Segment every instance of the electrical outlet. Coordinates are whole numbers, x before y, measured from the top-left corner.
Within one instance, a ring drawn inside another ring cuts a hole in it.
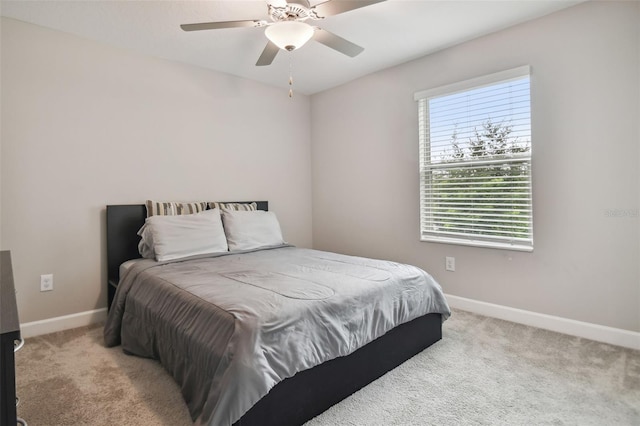
[[[42,292],[48,291],[52,291],[53,289],[53,274],[44,274],[46,275],[41,275],[40,290]]]
[[[445,269],[448,271],[455,271],[455,257],[448,257],[448,255],[445,259]]]

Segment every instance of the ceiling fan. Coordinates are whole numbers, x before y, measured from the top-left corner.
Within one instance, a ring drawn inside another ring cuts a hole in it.
[[[316,20],[321,20],[329,16],[335,15],[381,2],[386,0],[325,0],[311,7],[309,0],[292,0],[288,2],[284,0],[267,0],[268,12],[271,21],[259,20],[224,21],[188,24],[184,24],[180,26],[184,31],[192,31],[244,27],[265,27],[265,34],[268,39],[268,43],[257,61],[256,66],[270,65],[280,49],[291,51],[299,48],[312,38],[316,41],[348,56],[355,57],[365,49],[327,30],[306,23],[307,19]]]

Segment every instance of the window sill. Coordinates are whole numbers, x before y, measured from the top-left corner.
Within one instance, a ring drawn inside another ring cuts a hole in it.
[[[533,252],[533,247],[528,245],[512,243],[505,243],[495,242],[476,240],[441,237],[422,236],[419,241],[423,242],[438,243],[460,245],[484,248],[498,249],[505,250],[525,252]]]

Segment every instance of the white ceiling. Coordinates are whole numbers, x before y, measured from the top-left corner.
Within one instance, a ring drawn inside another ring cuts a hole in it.
[[[237,28],[192,32],[183,32],[179,24],[229,20],[268,19],[265,0],[200,1],[184,0],[94,0],[74,1],[1,0],[1,15],[73,34],[89,39],[159,57],[188,63],[281,87],[288,87],[290,60],[297,92],[312,94],[334,87],[367,74],[426,55],[450,46],[548,14],[579,3],[584,0],[507,0],[497,1],[475,0],[390,0],[327,18],[318,25],[365,48],[365,52],[354,58],[350,58],[314,41],[291,53],[281,51],[270,66],[256,68],[255,63],[267,42],[262,28]],[[312,5],[322,2],[311,0]]]

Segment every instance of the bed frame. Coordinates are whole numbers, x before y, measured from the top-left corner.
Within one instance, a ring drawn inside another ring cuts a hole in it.
[[[276,385],[270,392],[253,406],[234,426],[274,426],[301,425],[352,394],[431,345],[442,338],[442,326],[441,315],[433,313],[417,318],[407,323],[400,325],[349,355],[331,360],[305,371],[300,372]],[[107,205],[107,230],[108,303],[110,307],[119,279],[119,265],[125,261],[140,257],[137,247],[139,239],[137,232],[146,219],[146,206],[141,205]],[[257,202],[259,210],[268,210],[268,201]]]

